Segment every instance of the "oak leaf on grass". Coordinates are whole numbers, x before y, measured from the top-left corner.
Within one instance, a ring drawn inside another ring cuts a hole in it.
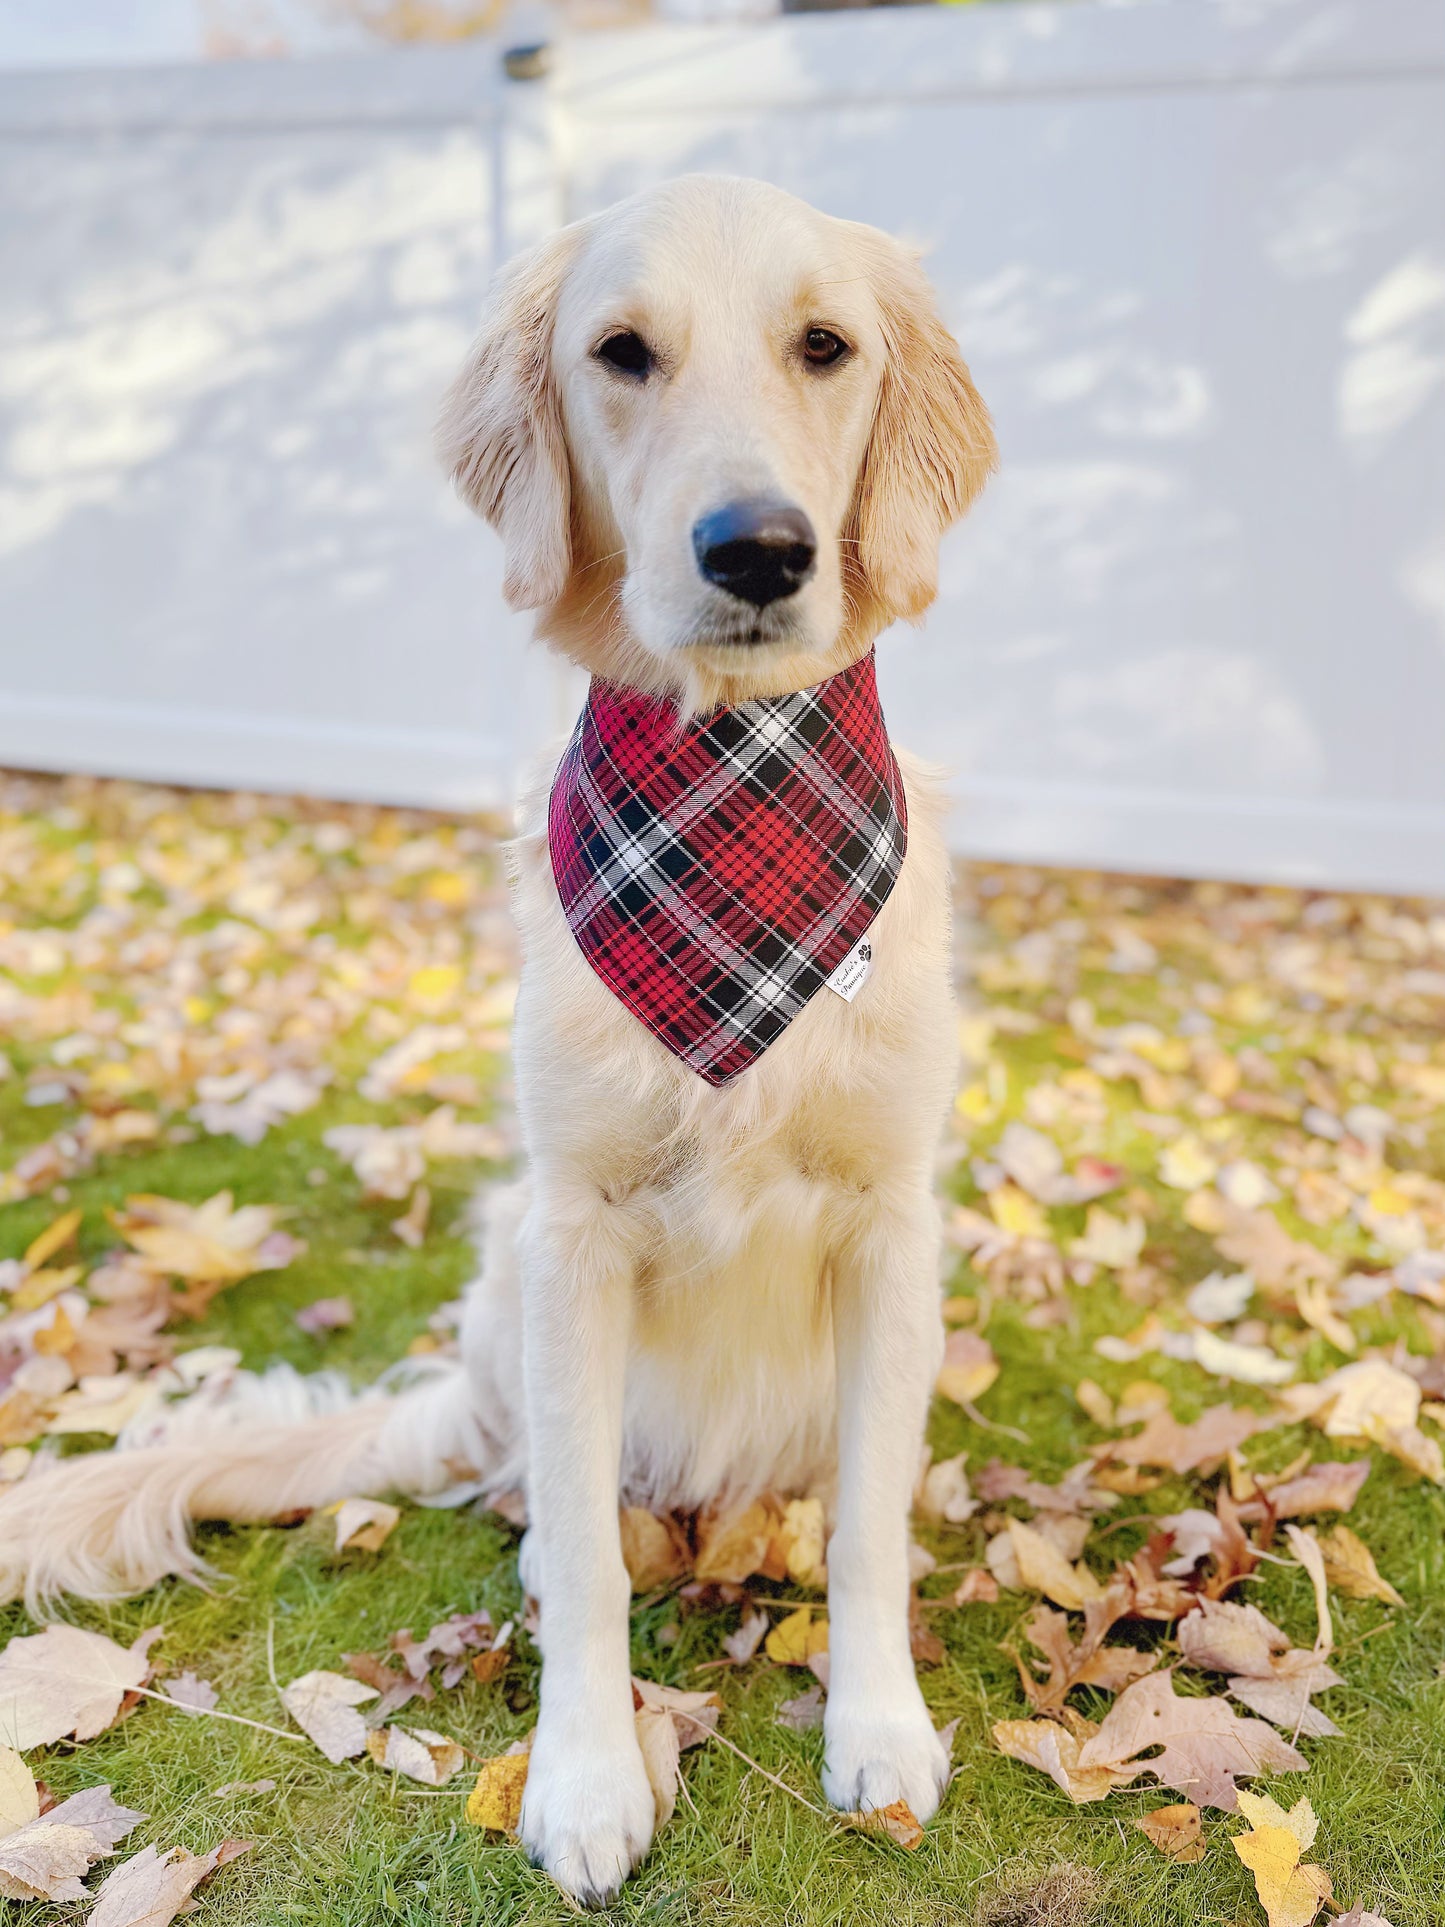
[[[65,1624],[51,1624],[38,1634],[13,1638],[0,1655],[0,1742],[22,1752],[69,1737],[79,1742],[91,1739],[113,1724],[128,1693],[145,1684],[151,1672],[147,1651],[162,1629],[150,1628],[126,1649],[104,1635]]]
[[[1231,1812],[1236,1806],[1235,1778],[1306,1769],[1308,1762],[1264,1720],[1238,1717],[1226,1701],[1216,1698],[1183,1698],[1175,1693],[1170,1672],[1148,1674],[1125,1689],[1094,1735],[1079,1748],[1078,1767],[1148,1772],[1199,1804]],[[1137,1757],[1155,1746],[1163,1749],[1156,1757]]]

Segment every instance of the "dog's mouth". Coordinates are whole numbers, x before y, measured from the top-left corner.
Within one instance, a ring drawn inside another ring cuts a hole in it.
[[[801,639],[800,626],[792,616],[782,611],[768,608],[717,616],[701,623],[685,638],[682,646],[687,649],[749,654],[774,646],[796,646]]]

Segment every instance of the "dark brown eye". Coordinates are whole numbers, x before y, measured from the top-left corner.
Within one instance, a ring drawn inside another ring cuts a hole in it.
[[[803,351],[806,361],[815,366],[828,366],[837,362],[848,352],[847,345],[838,335],[826,328],[815,327],[808,330],[803,342]]]
[[[603,340],[595,350],[595,357],[619,372],[637,379],[645,379],[654,365],[653,357],[646,344],[639,335],[631,331],[619,331]]]

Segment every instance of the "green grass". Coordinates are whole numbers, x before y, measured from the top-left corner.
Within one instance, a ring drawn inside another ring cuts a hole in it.
[[[1250,1877],[1227,1844],[1236,1822],[1206,1815],[1207,1858],[1195,1867],[1171,1867],[1130,1823],[1178,1796],[1148,1784],[1077,1808],[1042,1775],[999,1755],[990,1726],[1027,1711],[1006,1654],[1033,1600],[1006,1594],[1000,1603],[931,1613],[948,1655],[920,1677],[937,1722],[957,1719],[956,1780],[915,1855],[849,1831],[820,1811],[821,1735],[779,1727],[776,1708],[807,1680],[766,1663],[699,1675],[738,1613],[684,1609],[674,1598],[640,1604],[633,1617],[633,1670],[668,1683],[720,1685],[725,1737],[802,1797],[793,1798],[720,1745],[689,1752],[677,1814],[607,1917],[657,1927],[831,1927],[831,1923],[996,1923],[1037,1918],[1005,1898],[1067,1862],[1094,1877],[1056,1921],[1175,1927],[1262,1920]],[[149,1703],[87,1745],[49,1748],[31,1761],[58,1796],[101,1780],[151,1817],[126,1843],[207,1847],[229,1833],[258,1843],[203,1891],[201,1917],[222,1927],[363,1927],[363,1923],[564,1923],[573,1912],[514,1845],[465,1826],[460,1795],[434,1796],[360,1762],[332,1768],[311,1747]],[[416,1106],[362,1107],[345,1088],[253,1149],[204,1137],[108,1158],[68,1187],[85,1212],[84,1251],[95,1258],[114,1241],[103,1212],[139,1190],[198,1200],[229,1186],[241,1201],[286,1205],[306,1256],[226,1291],[184,1341],[234,1343],[250,1364],[337,1365],[361,1383],[399,1357],[470,1275],[460,1209],[481,1172],[450,1165],[432,1171],[433,1224],[420,1251],[403,1249],[387,1228],[398,1207],[363,1203],[351,1172],[320,1145],[321,1132],[340,1117],[410,1115]],[[1334,1598],[1338,1667],[1347,1682],[1324,1702],[1343,1736],[1302,1745],[1311,1769],[1272,1788],[1287,1803],[1307,1791],[1322,1822],[1313,1858],[1328,1867],[1341,1905],[1363,1900],[1401,1927],[1445,1923],[1445,1495],[1379,1454],[1351,1520],[1406,1599],[1403,1609]],[[210,1593],[173,1583],[117,1608],[75,1607],[74,1618],[124,1641],[159,1622],[165,1672],[191,1667],[215,1683],[225,1711],[283,1724],[270,1667],[281,1682],[459,1610],[487,1606],[498,1621],[519,1610],[515,1532],[495,1517],[410,1508],[380,1555],[331,1553],[322,1523],[201,1533],[218,1581]],[[1027,1431],[1027,1447],[981,1430],[953,1406],[935,1410],[931,1439],[939,1456],[967,1448],[975,1467],[996,1454],[1055,1478],[1099,1439],[1070,1389],[1086,1373],[1114,1391],[1143,1374],[1167,1384],[1182,1418],[1229,1394],[1190,1365],[1109,1366],[1091,1352],[1096,1335],[1127,1330],[1143,1314],[1104,1283],[1069,1293],[1068,1323],[1039,1329],[960,1264],[955,1289],[982,1297],[1003,1373],[982,1402],[986,1417]],[[449,1732],[480,1756],[498,1752],[534,1724],[538,1659],[525,1635],[503,1680],[463,1686],[401,1716]],[[1014,1004],[1048,1013],[1043,1031],[995,1041],[1008,1072],[1007,1114],[1017,1115],[1029,1089],[1062,1069],[1050,992],[1015,994]],[[1209,1241],[1180,1220],[1177,1200],[1146,1176],[1152,1260],[1182,1287],[1210,1268]],[[1142,1517],[1198,1501],[1198,1484],[1175,1479],[1108,1516],[1090,1546],[1097,1571],[1142,1542]],[[1250,1596],[1305,1645],[1313,1634],[1313,1600],[1298,1567],[1270,1564]],[[314,1298],[346,1292],[357,1305],[355,1327],[316,1340],[295,1330],[293,1312]],[[0,1256],[18,1254],[58,1207],[41,1197],[0,1209]],[[4,1160],[44,1135],[14,1079],[0,1086]],[[978,1562],[987,1530],[980,1520],[921,1534],[943,1563]],[[1108,983],[1116,1019],[1147,1009],[1145,982]],[[1256,1462],[1283,1464],[1307,1439],[1283,1431],[1258,1442]],[[81,1910],[10,1904],[14,1927],[40,1927]],[[1138,1148],[1124,1111],[1110,1120],[1111,1147],[1128,1156]],[[272,1778],[275,1791],[216,1797],[220,1784]],[[32,1629],[20,1609],[0,1609],[0,1640]],[[960,1199],[975,1195],[963,1164],[952,1182]],[[1340,1363],[1320,1340],[1315,1372]]]

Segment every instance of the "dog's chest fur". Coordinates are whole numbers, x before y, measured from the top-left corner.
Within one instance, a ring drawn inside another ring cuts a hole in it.
[[[633,1261],[634,1301],[623,1481],[628,1497],[669,1504],[696,1504],[771,1483],[795,1489],[827,1486],[833,1465],[834,1387],[829,1267],[859,1197],[928,1172],[954,1081],[955,1023],[951,988],[948,874],[933,783],[905,757],[910,846],[896,886],[873,926],[874,969],[852,1004],[824,989],[738,1082],[716,1090],[668,1054],[597,979],[576,946],[556,894],[543,826],[544,783],[526,797],[514,857],[514,895],[524,954],[515,1036],[519,1114],[533,1183],[600,1196]]]

